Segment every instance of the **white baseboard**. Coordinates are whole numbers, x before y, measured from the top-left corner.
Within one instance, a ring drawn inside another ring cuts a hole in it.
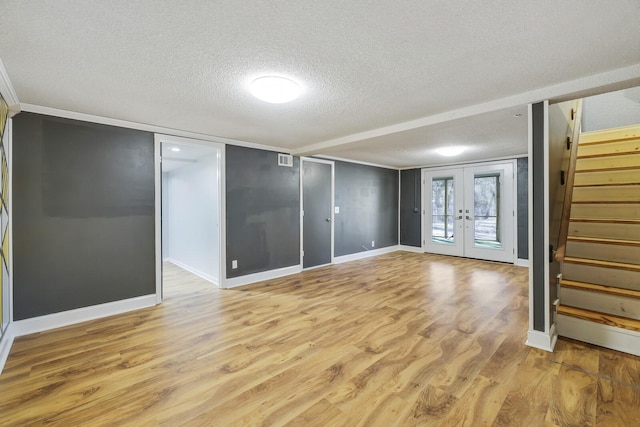
[[[179,261],[169,257],[164,260],[174,264],[177,266],[210,282],[217,286],[218,286],[219,282],[217,277],[212,276],[206,273],[200,271],[190,266]]]
[[[334,264],[340,264],[346,262],[362,259],[375,256],[393,252],[399,250],[399,246],[397,245],[387,247],[365,251],[347,255],[336,257],[334,257]]]
[[[144,308],[150,307],[156,305],[156,294],[142,296],[76,309],[32,318],[13,322],[13,333],[16,337],[44,331],[74,324]]]
[[[398,250],[410,252],[419,253],[424,253],[424,249],[422,247],[418,247],[405,245],[399,245],[398,248]]]
[[[555,324],[553,324],[550,329],[550,331],[548,334],[540,331],[533,330],[529,330],[525,344],[529,346],[541,349],[549,352],[553,352],[555,346],[557,341],[558,335]]]
[[[574,339],[627,353],[640,356],[640,333],[633,331],[606,325],[577,318],[570,316],[559,314],[557,320],[559,335],[565,337]]]
[[[5,332],[0,339],[0,374],[1,374],[11,349],[14,339],[13,326],[10,322]]]
[[[530,264],[528,259],[522,259],[518,258],[514,263],[514,265],[528,268]]]
[[[289,275],[300,273],[302,269],[301,265],[295,265],[293,266],[246,275],[232,278],[227,278],[225,282],[225,288],[228,289],[249,284],[272,279],[278,278]]]

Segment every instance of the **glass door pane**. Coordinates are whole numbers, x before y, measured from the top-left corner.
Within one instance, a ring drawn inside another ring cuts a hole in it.
[[[463,199],[462,195],[463,175],[462,169],[458,168],[431,172],[426,169],[423,173],[424,192],[423,199],[423,246],[425,251],[442,254],[462,256],[464,247],[462,205]]]
[[[482,247],[502,248],[499,216],[500,210],[500,174],[491,174],[489,175],[475,175],[474,180],[474,245]]]

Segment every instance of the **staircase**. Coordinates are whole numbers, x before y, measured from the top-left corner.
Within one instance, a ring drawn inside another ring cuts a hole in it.
[[[640,125],[580,134],[576,163],[566,245],[564,254],[560,287],[557,326],[560,335],[633,354],[640,355]]]

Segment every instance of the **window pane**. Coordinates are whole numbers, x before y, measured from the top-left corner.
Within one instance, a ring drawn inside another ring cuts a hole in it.
[[[451,178],[446,180],[447,202],[447,209],[446,213],[449,215],[454,215],[455,213],[454,194],[453,179]]]
[[[444,228],[444,215],[433,215],[432,218],[432,236],[435,237],[445,237]]]
[[[440,215],[444,214],[445,190],[445,180],[441,179],[434,179],[432,182],[432,215]]]
[[[494,175],[476,176],[474,179],[474,231],[475,245],[497,247],[501,247],[498,216],[499,210],[499,174]]]

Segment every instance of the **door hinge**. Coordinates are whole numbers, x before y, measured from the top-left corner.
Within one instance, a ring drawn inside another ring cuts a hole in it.
[[[301,256],[304,257],[304,251],[301,251]]]

